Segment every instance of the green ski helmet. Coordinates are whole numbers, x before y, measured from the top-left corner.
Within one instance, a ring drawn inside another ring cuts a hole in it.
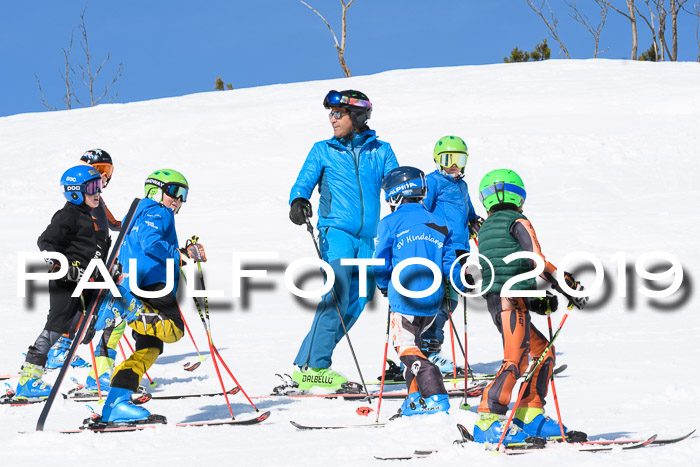
[[[495,206],[502,204],[512,204],[518,208],[522,207],[525,201],[526,193],[523,182],[519,175],[514,171],[507,169],[497,169],[486,174],[482,179],[479,186],[479,198],[487,211],[489,211]]]
[[[174,198],[181,198],[183,203],[186,202],[189,189],[188,183],[186,179],[180,172],[170,169],[159,169],[149,175],[145,182],[145,197],[150,199],[159,203],[163,203],[163,192]]]
[[[468,158],[468,149],[466,144],[462,138],[455,136],[446,136],[439,139],[435,145],[433,153],[434,160],[438,171],[443,174],[447,174],[444,169],[456,164],[458,168],[460,168],[463,174]]]

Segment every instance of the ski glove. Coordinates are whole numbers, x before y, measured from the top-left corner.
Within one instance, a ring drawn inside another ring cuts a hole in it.
[[[385,297],[387,297],[388,290],[385,288],[379,288],[380,293]]]
[[[475,218],[470,220],[469,222],[469,226],[470,238],[476,238],[479,231],[481,227],[485,220],[481,217],[477,217]]]
[[[207,259],[203,245],[200,243],[194,243],[188,239],[184,248],[180,248],[179,250],[181,254],[181,262],[183,256],[193,260],[195,262],[206,262]]]
[[[79,282],[82,277],[84,272],[84,268],[82,268],[80,262],[76,260],[72,262],[65,277],[65,281]]]
[[[546,297],[537,297],[530,299],[530,304],[529,309],[534,312],[541,315],[545,315],[556,311],[558,307],[558,297],[550,292],[546,291]]]
[[[302,225],[306,223],[307,219],[312,218],[312,207],[310,203],[307,199],[301,198],[295,198],[292,202],[290,208],[289,217],[292,222],[297,225]]]
[[[569,306],[573,304],[577,309],[582,310],[588,302],[589,297],[573,297],[564,292],[557,284],[551,286],[556,289],[564,295],[569,299]],[[574,290],[583,291],[584,289],[580,282],[576,281],[572,273],[564,272],[564,279],[568,287]]]

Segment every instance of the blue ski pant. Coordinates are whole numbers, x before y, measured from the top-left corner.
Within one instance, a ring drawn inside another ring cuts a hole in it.
[[[302,343],[294,362],[299,367],[308,366],[312,368],[330,368],[332,361],[332,355],[337,343],[345,336],[338,310],[348,331],[356,322],[368,301],[372,299],[376,285],[371,267],[367,268],[367,297],[363,298],[359,296],[359,266],[341,266],[340,260],[344,258],[372,258],[374,250],[374,237],[359,237],[335,228],[320,228],[319,241],[322,258],[331,266],[335,274],[333,290],[338,306],[331,291],[323,296],[316,310],[311,328]]]

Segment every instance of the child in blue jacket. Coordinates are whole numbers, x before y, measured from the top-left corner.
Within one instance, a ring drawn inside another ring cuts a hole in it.
[[[426,177],[428,189],[424,204],[429,211],[443,216],[451,233],[455,254],[462,264],[466,263],[466,255],[470,250],[469,239],[475,236],[484,220],[476,214],[469,195],[467,184],[464,180],[464,172],[468,157],[467,146],[462,138],[455,136],[446,136],[439,139],[435,145],[433,156],[437,169]],[[435,320],[429,329],[424,333],[421,343],[421,349],[433,363],[439,366],[443,373],[452,373],[455,367],[451,360],[440,355],[441,348],[445,338],[443,329],[449,318],[446,300],[442,304]],[[453,312],[458,304],[456,293],[451,293],[449,309]],[[457,368],[463,368],[458,363]]]
[[[412,415],[426,413],[446,412],[450,405],[440,369],[428,360],[420,348],[421,335],[434,321],[445,295],[444,277],[449,277],[455,258],[450,233],[443,218],[428,211],[422,202],[426,193],[427,185],[424,173],[419,169],[404,166],[391,170],[386,177],[383,185],[387,201],[394,212],[381,220],[378,227],[378,236],[375,258],[384,260],[384,265],[373,266],[378,288],[389,300],[391,312],[391,327],[394,347],[406,369],[404,373],[409,395],[400,408],[400,415]],[[438,287],[425,297],[411,297],[411,292],[430,291],[435,285],[434,271],[425,265],[411,264],[402,269],[392,278],[394,271],[403,260],[431,261],[439,272]],[[456,285],[463,290],[464,286],[456,273]]]

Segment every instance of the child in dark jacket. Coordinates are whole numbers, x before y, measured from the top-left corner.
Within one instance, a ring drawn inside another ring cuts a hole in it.
[[[440,370],[420,349],[421,335],[433,323],[445,296],[444,277],[449,277],[455,257],[451,241],[451,235],[442,217],[428,211],[422,202],[427,190],[425,176],[419,169],[403,166],[388,172],[383,185],[387,201],[394,211],[379,222],[375,259],[384,259],[384,264],[373,268],[378,287],[389,300],[391,311],[391,327],[394,346],[405,368],[405,377],[409,395],[400,408],[400,415],[446,412],[450,405]],[[430,292],[426,297],[411,297],[414,293],[423,291]],[[457,286],[464,290],[459,274],[455,274]],[[405,260],[411,260],[414,264],[398,266]],[[434,287],[435,275],[439,275],[438,286]],[[416,261],[432,265],[415,264]],[[391,277],[396,269],[396,277]]]
[[[68,201],[63,208],[55,213],[49,225],[39,238],[37,243],[41,251],[61,252],[69,261],[68,273],[63,278],[49,281],[50,307],[46,323],[33,345],[29,347],[14,399],[30,402],[48,397],[52,388],[41,380],[50,348],[63,334],[69,331],[73,317],[82,310],[82,297],[71,297],[86,267],[98,250],[97,227],[91,214],[91,210],[98,206],[102,184],[100,173],[94,168],[84,165],[69,168],[61,177],[61,184],[64,188],[64,195]],[[55,272],[59,266],[52,261],[47,260],[50,264],[51,272]]]

